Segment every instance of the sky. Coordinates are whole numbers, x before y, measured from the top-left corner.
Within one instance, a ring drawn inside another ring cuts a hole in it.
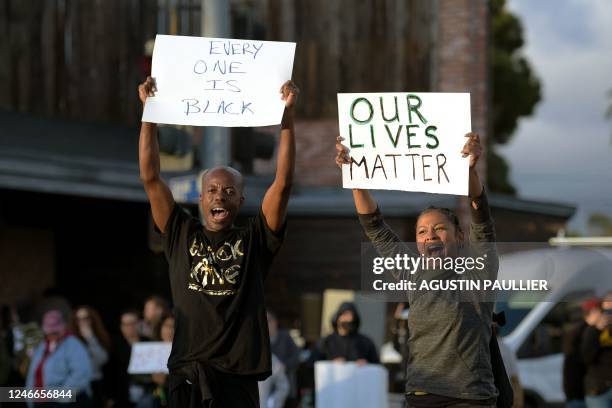
[[[569,230],[586,233],[586,222],[590,213],[599,212],[612,217],[612,121],[605,118],[606,109],[612,102],[612,97],[609,93],[612,88],[612,0],[509,0],[507,6],[522,21],[525,44],[522,50],[543,84],[543,97],[532,116],[521,119],[513,138],[499,150],[511,166],[511,179],[522,198],[569,203],[577,206],[577,213],[570,221]]]

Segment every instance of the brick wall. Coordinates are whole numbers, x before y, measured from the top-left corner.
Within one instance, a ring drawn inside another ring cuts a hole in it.
[[[489,127],[488,123],[489,91],[488,56],[489,23],[488,2],[484,0],[436,0],[434,8],[436,24],[434,28],[435,48],[432,58],[432,90],[440,92],[470,92],[471,98],[472,130],[480,135],[482,144],[484,147]],[[467,200],[460,199],[458,208],[459,214],[464,223],[468,222]],[[477,169],[483,183],[486,183],[486,161],[483,157],[477,164]]]
[[[472,129],[480,134],[483,145],[488,132],[488,108],[489,92],[488,59],[488,4],[486,0],[438,0],[432,3],[430,30],[431,39],[426,40],[434,45],[430,58],[430,90],[440,92],[467,92],[471,93]],[[325,186],[339,186],[341,181],[340,173],[334,163],[334,138],[338,132],[337,117],[327,119],[300,121],[296,126],[298,149],[297,182],[304,185]],[[376,89],[382,91],[414,90],[410,84],[401,81],[392,89]],[[485,183],[485,160],[479,160],[478,171]],[[259,166],[259,174],[274,169]],[[372,83],[363,83],[363,89],[372,88]],[[359,54],[352,57],[359,60]],[[390,43],[385,46],[393,47]]]
[[[445,92],[467,92],[471,93],[472,127],[484,140],[488,131],[488,100],[489,96],[488,53],[488,3],[484,0],[438,0],[437,4],[436,51],[433,56],[432,67],[434,71],[432,87],[434,91]],[[484,174],[484,160],[479,162],[481,173]]]

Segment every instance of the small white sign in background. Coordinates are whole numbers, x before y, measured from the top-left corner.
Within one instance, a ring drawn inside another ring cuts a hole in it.
[[[128,369],[128,374],[137,374],[168,373],[167,364],[171,351],[172,343],[168,342],[139,342],[133,344]]]
[[[327,361],[320,361],[315,363],[316,407],[329,408],[369,408],[373,407],[384,408],[388,407],[388,372],[383,366],[370,364],[359,366],[353,362],[342,363]]]

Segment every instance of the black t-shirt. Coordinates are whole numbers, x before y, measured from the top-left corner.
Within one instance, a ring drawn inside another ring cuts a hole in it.
[[[170,281],[175,311],[175,334],[168,366],[171,372],[195,362],[204,363],[215,369],[225,373],[252,376],[256,379],[263,379],[269,376],[271,371],[270,345],[264,301],[264,281],[273,258],[282,243],[284,232],[274,233],[268,228],[262,212],[249,220],[246,226],[218,232],[207,231],[199,221],[186,213],[179,205],[175,205],[162,236],[164,251],[169,264]]]

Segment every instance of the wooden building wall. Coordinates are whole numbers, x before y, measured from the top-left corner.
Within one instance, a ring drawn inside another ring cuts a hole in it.
[[[266,0],[267,5],[266,24],[266,39],[298,42],[292,78],[302,87],[301,118],[337,117],[337,100],[335,95],[339,92],[426,91],[430,89],[430,66],[432,6],[428,0],[408,0],[404,1],[386,0],[297,0],[293,1],[275,0]]]
[[[157,33],[195,35],[200,32],[200,0],[3,0],[0,4],[0,96],[0,108],[17,111],[85,120],[134,124],[139,121],[140,109],[135,88],[144,76],[144,44]],[[231,18],[234,37],[298,42],[293,78],[302,87],[301,118],[336,117],[336,92],[395,91],[400,90],[423,91],[429,89],[431,4],[428,0],[294,0],[232,0]]]
[[[142,78],[141,68],[146,40],[153,38],[157,28],[157,0],[106,0],[102,1],[56,0],[4,0],[0,6],[0,28],[3,40],[0,45],[0,108],[17,111],[94,121],[133,123],[138,119],[139,103],[135,88]]]

